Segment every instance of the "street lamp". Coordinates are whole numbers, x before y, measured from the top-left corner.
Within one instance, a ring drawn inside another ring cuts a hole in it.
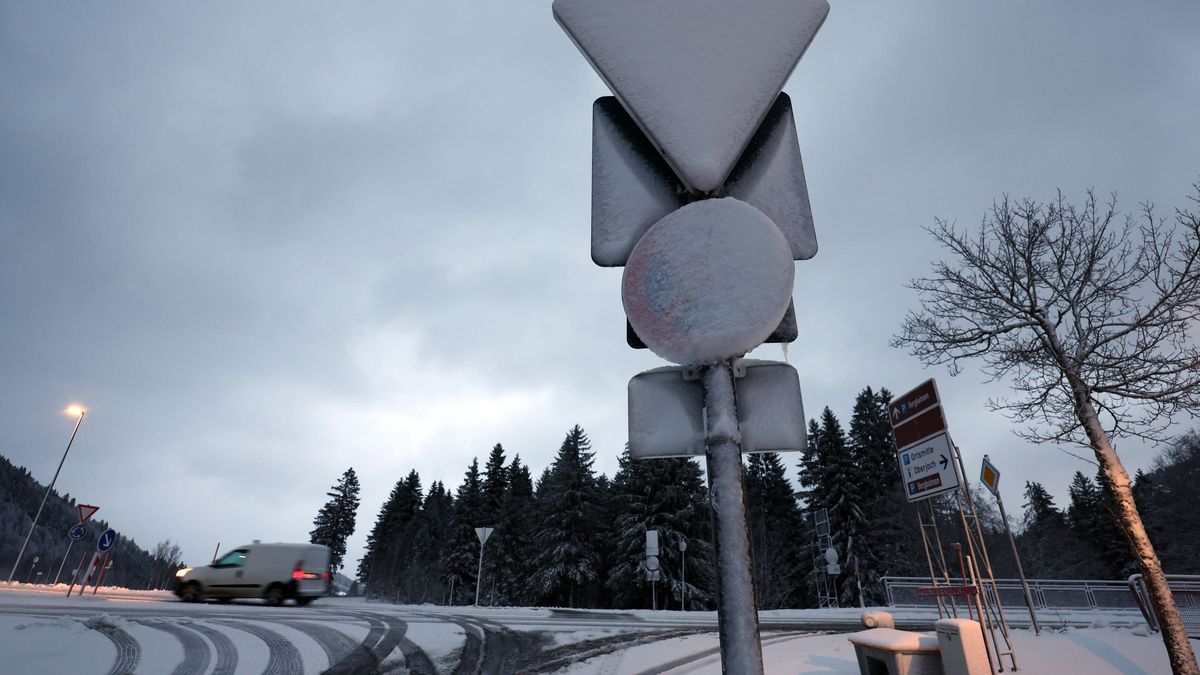
[[[42,511],[49,495],[54,486],[83,419],[87,412],[85,408],[77,404],[70,404],[65,411],[67,414],[77,417],[77,420],[65,450],[51,482],[48,486],[32,524],[31,529],[27,536],[10,571],[8,582],[12,582],[33,531],[35,530]]]

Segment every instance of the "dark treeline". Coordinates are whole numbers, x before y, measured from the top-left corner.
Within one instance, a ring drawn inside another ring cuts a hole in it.
[[[66,533],[78,520],[75,499],[68,494],[61,495],[52,490],[13,581],[52,583],[62,565],[61,583],[69,583],[74,570],[87,555],[90,559],[99,535],[110,526],[104,519],[94,518],[86,524],[88,534],[71,549],[66,565],[62,564],[70,542]],[[8,459],[0,455],[0,581],[6,580],[45,493],[46,486],[35,481],[26,468],[14,466]],[[141,548],[134,540],[119,536],[112,548],[112,566],[104,578],[103,585],[142,589],[168,587],[180,562],[180,548],[168,540],[160,542],[152,553]]]
[[[633,461],[624,451],[612,479],[593,471],[594,455],[585,432],[577,426],[568,431],[552,463],[535,480],[529,467],[497,443],[482,466],[474,459],[458,486],[425,485],[415,470],[397,482],[380,509],[357,572],[366,594],[397,602],[471,604],[475,599],[480,547],[474,528],[494,527],[484,552],[480,604],[624,608],[651,607],[652,584],[645,579],[645,530],[659,530],[661,577],[653,587],[659,607],[713,609],[715,593],[711,519],[700,461],[686,458]],[[927,575],[916,510],[903,496],[887,414],[890,392],[868,388],[857,394],[847,428],[828,407],[809,426],[809,448],[786,465],[784,455],[768,453],[745,456],[745,484],[759,608],[815,607],[815,569],[824,567],[823,551],[814,546],[813,512],[826,508],[842,572],[833,582],[841,605],[885,603],[883,577]],[[1070,505],[1060,509],[1040,483],[1027,483],[1024,515],[1010,512],[1027,575],[1034,577],[1115,579],[1127,577],[1134,565],[1095,480],[1079,472],[1069,489]],[[1187,487],[1200,478],[1200,436],[1192,433],[1178,440],[1146,473],[1139,472],[1134,490],[1168,572],[1193,573],[1200,556],[1200,495]],[[994,500],[981,486],[972,492],[997,577],[1013,577],[1017,573]],[[952,498],[930,501],[945,544],[962,541],[961,522]]]

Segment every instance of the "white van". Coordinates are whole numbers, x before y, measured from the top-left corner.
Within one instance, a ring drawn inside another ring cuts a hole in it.
[[[226,602],[234,598],[262,598],[269,605],[278,605],[288,598],[294,599],[298,605],[306,605],[327,591],[331,576],[329,566],[330,553],[326,546],[313,544],[256,543],[239,547],[223,555],[208,566],[181,570],[177,575],[176,595],[186,602],[195,602],[208,598]]]

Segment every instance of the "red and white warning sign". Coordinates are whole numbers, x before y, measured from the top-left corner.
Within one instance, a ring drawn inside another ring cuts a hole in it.
[[[79,519],[79,523],[83,523],[87,521],[99,510],[98,506],[83,504],[77,504],[77,510]]]

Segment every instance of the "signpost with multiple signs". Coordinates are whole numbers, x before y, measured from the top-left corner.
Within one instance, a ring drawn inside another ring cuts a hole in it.
[[[806,443],[798,376],[788,363],[757,367],[753,377],[737,364],[746,353],[767,341],[795,339],[794,262],[814,256],[817,246],[790,100],[780,92],[830,11],[827,0],[762,0],[732,11],[727,0],[554,0],[552,14],[615,96],[598,99],[593,108],[592,258],[601,266],[625,266],[621,296],[634,343],[683,368],[641,374],[630,384],[630,452],[634,458],[705,454],[716,535],[718,617],[723,670],[748,675],[763,671],[747,534],[741,456],[742,451],[804,450]]]
[[[85,523],[99,510],[98,506],[83,504],[77,504],[78,523],[68,529],[69,545],[56,575],[53,583],[57,584],[74,543],[76,541],[82,540],[86,534],[86,528]],[[74,578],[71,583],[74,584]],[[82,567],[82,559],[80,564]]]
[[[959,488],[958,463],[942,409],[935,381],[931,379],[896,399],[889,405],[889,415],[896,441],[898,462],[906,497],[909,502],[921,501]]]

